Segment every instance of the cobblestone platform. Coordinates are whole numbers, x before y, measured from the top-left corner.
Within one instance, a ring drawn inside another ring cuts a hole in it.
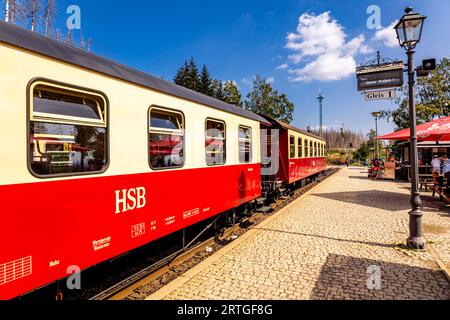
[[[148,298],[153,299],[253,299],[257,300],[276,299],[450,299],[450,284],[436,262],[436,257],[428,251],[418,252],[402,249],[398,244],[405,242],[408,228],[409,192],[406,185],[392,182],[368,180],[365,170],[359,168],[346,168],[267,220]],[[448,263],[450,247],[450,217],[445,210],[425,201],[424,212],[426,212],[424,219],[427,240],[434,242],[433,247],[444,262]]]

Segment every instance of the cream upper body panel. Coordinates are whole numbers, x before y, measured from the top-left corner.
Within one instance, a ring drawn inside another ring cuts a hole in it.
[[[43,181],[91,178],[97,176],[109,176],[152,172],[148,160],[148,114],[150,106],[160,106],[180,111],[184,114],[185,130],[185,163],[183,167],[169,170],[180,170],[200,168],[206,168],[205,143],[205,122],[208,117],[226,122],[226,165],[239,165],[239,147],[238,128],[243,125],[252,129],[252,163],[260,163],[260,122],[162,93],[52,59],[0,43],[0,185],[17,184]],[[109,168],[102,174],[42,179],[36,178],[28,171],[27,158],[28,139],[27,134],[27,87],[36,77],[102,92],[107,98],[109,103],[107,110],[109,117],[108,127],[109,135]]]
[[[289,129],[288,132],[288,153],[290,159],[301,158],[325,157],[326,142],[323,140]],[[290,151],[291,149],[291,137],[294,137],[295,155],[293,158]],[[306,154],[306,152],[310,147],[311,141],[313,145],[313,153]],[[299,140],[300,138],[302,142],[301,146],[301,154],[300,156]]]

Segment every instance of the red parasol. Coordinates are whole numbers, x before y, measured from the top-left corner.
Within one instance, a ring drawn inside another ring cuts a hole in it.
[[[434,121],[423,124],[417,126],[417,136],[419,141],[450,141],[450,117],[445,117]],[[410,128],[395,132],[385,135],[377,137],[378,140],[404,140],[406,141],[410,139]]]

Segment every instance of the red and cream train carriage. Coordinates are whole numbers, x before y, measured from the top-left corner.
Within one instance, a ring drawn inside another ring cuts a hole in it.
[[[271,125],[261,124],[264,134],[280,142],[274,146],[278,150],[268,150],[267,154],[272,156],[270,158],[271,166],[278,168],[274,171],[270,173],[270,169],[263,178],[263,191],[267,194],[277,189],[284,189],[291,188],[298,184],[304,184],[307,178],[312,178],[324,172],[326,168],[326,144],[325,140],[318,136],[306,131],[297,128],[267,116],[263,116]],[[278,160],[276,164],[273,163],[275,156]]]
[[[281,170],[276,176],[288,184],[324,170],[323,152],[312,155],[305,160],[286,159],[289,150],[288,135],[304,134],[296,129],[277,126],[274,121],[113,62],[14,26],[0,22],[0,277],[0,299],[13,298],[67,276],[67,268],[75,266],[82,270],[223,212],[261,198],[261,128],[280,128],[280,156]],[[323,140],[310,138],[323,147]]]
[[[1,213],[0,236],[0,299],[12,298],[67,276],[68,266],[77,266],[82,270],[200,221],[260,197],[260,124],[267,121],[257,115],[52,40],[11,25],[0,23],[0,203]]]

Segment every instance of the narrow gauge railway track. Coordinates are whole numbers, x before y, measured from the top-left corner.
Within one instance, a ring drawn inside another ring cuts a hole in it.
[[[215,236],[201,242],[186,250],[181,250],[170,255],[164,258],[144,269],[121,281],[109,288],[89,299],[92,300],[105,300],[109,299],[114,300],[120,300],[126,298],[130,292],[144,284],[147,281],[151,281],[151,279],[156,279],[166,273],[175,265],[180,265],[197,254],[204,251],[206,247],[210,247],[221,241],[223,246],[226,240],[222,240]],[[226,237],[231,235],[241,229],[242,223],[231,227],[226,230],[221,237]],[[263,215],[261,214],[256,214],[251,218],[260,217]]]
[[[225,230],[221,236],[215,236],[196,244],[189,249],[175,252],[114,285],[89,299],[92,300],[136,300],[143,299],[163,287],[182,274],[211,255],[211,252],[207,252],[206,248],[212,248],[214,252],[225,246],[236,238],[250,229],[256,226],[268,216],[261,213],[256,213],[249,218]],[[335,168],[326,170],[326,175],[318,178],[305,186],[297,189],[288,196],[278,200],[277,202],[271,205],[274,213],[297,199],[315,186],[336,173],[340,169]]]

